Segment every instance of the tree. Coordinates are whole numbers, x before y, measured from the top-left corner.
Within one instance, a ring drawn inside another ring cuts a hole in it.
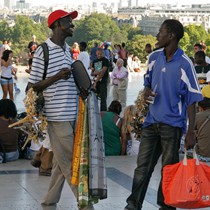
[[[79,42],[83,41],[87,42],[95,39],[98,40],[121,43],[127,41],[127,34],[124,32],[122,32],[115,22],[107,15],[99,13],[92,13],[91,15],[87,16],[81,20],[75,21],[75,28],[74,35],[72,39],[68,39],[69,44],[72,45],[74,41],[75,42]]]
[[[12,32],[12,30],[8,23],[4,20],[5,21],[1,21],[0,24],[0,40],[4,41],[2,40],[9,40],[7,39],[11,40]]]
[[[151,35],[145,35],[147,36],[141,35],[134,35],[132,39],[127,42],[127,48],[129,52],[133,52],[135,56],[138,56],[142,63],[143,61],[143,64],[146,60],[147,55],[145,51],[145,45],[148,43],[150,43],[153,47],[154,48],[156,42],[157,42],[155,37]]]
[[[189,50],[191,45],[190,40],[190,35],[189,37],[188,33],[184,32],[184,37],[181,39],[179,45],[180,43],[180,46],[187,55],[189,53],[188,48]],[[189,55],[190,57],[190,54]]]
[[[14,54],[18,55],[24,58],[27,58],[27,53],[28,49],[27,48],[28,44],[32,39],[32,35],[35,34],[37,38],[38,43],[40,43],[47,39],[49,33],[49,29],[47,27],[47,23],[46,18],[40,25],[39,23],[35,23],[30,17],[26,16],[16,16],[15,20],[15,24],[13,28],[12,29],[12,34],[11,38],[13,43],[12,49],[14,52]]]
[[[194,24],[193,25],[189,25],[184,27],[185,31],[185,36],[181,42],[181,46],[184,46],[185,50],[185,53],[189,56],[194,56],[193,48],[194,44],[199,43],[200,43],[201,40],[206,40],[208,38],[208,34],[205,30],[205,29],[202,25],[198,26]]]
[[[141,28],[139,26],[135,28],[133,28],[131,24],[127,23],[125,23],[120,26],[121,31],[123,31],[127,33],[127,37],[129,41],[130,40],[134,37],[133,36],[137,35],[141,35],[143,34]]]

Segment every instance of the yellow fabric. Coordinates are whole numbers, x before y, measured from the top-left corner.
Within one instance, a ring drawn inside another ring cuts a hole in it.
[[[205,86],[204,86],[201,91],[203,96],[204,97],[206,97],[210,98],[210,85],[209,84]]]
[[[76,185],[78,185],[79,175],[80,158],[81,150],[81,145],[83,133],[83,128],[84,112],[85,106],[83,101],[81,97],[79,97],[79,104],[78,115],[76,127],[76,131],[74,141],[73,159],[72,166],[72,173],[71,184]]]

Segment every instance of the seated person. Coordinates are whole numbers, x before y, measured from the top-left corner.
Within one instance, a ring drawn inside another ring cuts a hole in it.
[[[134,123],[134,119],[136,116],[136,109],[134,105],[130,105],[126,107],[124,111],[123,122],[122,128],[123,132],[125,132],[127,144],[126,153],[128,155],[138,155],[139,149],[140,141],[139,141],[135,138],[135,134],[132,132],[134,128],[133,129]]]
[[[126,140],[125,136],[122,131],[122,120],[119,115],[122,109],[120,102],[116,101],[112,101],[108,109],[108,111],[105,111],[101,112],[102,123],[104,135],[105,149],[105,154],[106,156],[110,156],[125,155],[126,151]]]
[[[204,87],[205,84],[207,84],[206,81],[206,74],[210,69],[210,64],[206,63],[205,58],[205,53],[203,51],[199,51],[195,53],[195,57],[194,62],[195,60],[195,66],[196,74],[198,78],[199,83],[201,88]]]
[[[199,110],[199,111],[196,115],[195,125],[197,140],[197,144],[196,151],[200,160],[203,161],[210,161],[210,128],[210,98],[204,97],[204,98],[202,101],[198,102]]]
[[[31,161],[31,165],[37,168],[39,168],[39,175],[42,176],[51,176],[52,165],[53,153],[51,149],[50,141],[48,132],[46,130],[46,136],[45,134],[44,141],[43,140],[42,145],[38,151],[35,154],[32,160]]]
[[[133,59],[133,68],[135,72],[140,72],[140,64],[141,62],[137,56],[136,55]]]
[[[206,81],[208,84],[203,87],[201,92],[202,92],[203,97],[207,97],[210,98],[210,71],[206,73]]]
[[[19,158],[18,145],[18,140],[20,135],[20,131],[16,129],[10,128],[8,126],[16,121],[17,112],[16,107],[13,101],[9,99],[1,99],[0,102],[0,150],[0,158],[1,162],[5,162],[17,160]]]

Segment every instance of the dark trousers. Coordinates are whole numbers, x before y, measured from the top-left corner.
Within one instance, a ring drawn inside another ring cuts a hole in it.
[[[107,82],[105,83],[98,82],[97,85],[97,92],[99,96],[101,101],[100,104],[100,111],[107,111]]]
[[[162,167],[169,164],[173,164],[179,162],[179,149],[180,141],[182,134],[181,128],[174,127],[164,124],[154,124],[150,126],[145,128],[144,128],[142,132],[142,136],[137,162],[137,167],[134,172],[134,175],[131,195],[127,199],[127,203],[129,204],[125,207],[130,210],[141,210],[142,206],[149,183],[151,177],[155,167],[161,154],[162,154]],[[160,183],[158,191],[157,202],[162,208],[160,209],[172,210],[176,208],[165,205],[162,190],[162,177]],[[162,176],[162,169],[161,171],[161,178]]]

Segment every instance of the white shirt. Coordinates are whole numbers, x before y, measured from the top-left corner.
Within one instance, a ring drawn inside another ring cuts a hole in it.
[[[77,60],[78,60],[82,61],[87,71],[88,71],[88,69],[90,65],[90,59],[89,54],[85,51],[84,51],[80,52],[80,54],[78,56]]]
[[[8,78],[11,78],[12,76],[12,72],[13,66],[7,66],[9,67],[1,66],[2,71],[1,76]]]
[[[210,58],[207,56],[205,56],[205,59],[206,63],[210,64]]]
[[[79,60],[83,63],[86,70],[90,78],[91,78],[91,74],[90,76],[91,73],[91,70],[89,69],[90,65],[90,58],[89,54],[85,51],[81,51],[79,55],[78,56],[77,60]]]

